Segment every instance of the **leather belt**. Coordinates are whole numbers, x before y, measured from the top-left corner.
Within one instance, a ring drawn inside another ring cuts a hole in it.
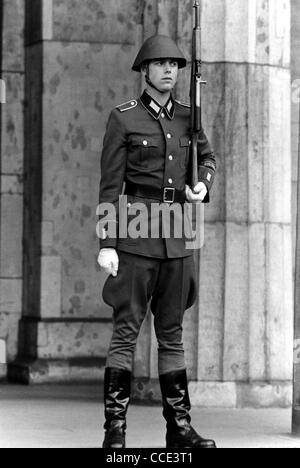
[[[181,191],[171,187],[166,187],[159,189],[154,187],[138,185],[127,182],[125,190],[125,195],[129,195],[138,197],[151,199],[156,200],[160,202],[167,203],[183,203],[186,201],[186,197],[185,190]]]

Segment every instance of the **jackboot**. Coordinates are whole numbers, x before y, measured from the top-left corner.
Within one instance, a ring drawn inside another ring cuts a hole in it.
[[[188,390],[187,374],[185,370],[168,373],[160,376],[160,382],[163,401],[163,415],[167,422],[166,447],[169,448],[216,448],[216,443],[212,440],[207,440],[201,437],[194,429],[191,425],[191,417],[189,413],[191,409],[191,405]]]
[[[105,417],[106,421],[104,427],[105,431],[105,437],[102,448],[111,449],[109,448],[118,449],[126,448],[126,431],[127,427],[126,422],[126,415],[130,399],[131,385],[131,372],[124,370],[113,368],[107,368],[105,372],[104,389],[105,413]]]

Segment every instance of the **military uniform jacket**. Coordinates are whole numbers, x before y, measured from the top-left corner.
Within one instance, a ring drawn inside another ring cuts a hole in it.
[[[191,142],[189,137],[190,119],[190,107],[171,98],[163,108],[145,92],[139,100],[133,100],[120,106],[113,110],[109,118],[105,135],[101,160],[100,204],[107,203],[114,204],[116,211],[116,216],[109,220],[109,224],[115,225],[117,235],[111,235],[111,230],[105,229],[101,223],[104,218],[100,215],[100,248],[115,248],[126,252],[154,258],[181,258],[192,255],[193,251],[186,249],[186,238],[184,234],[179,238],[163,238],[163,229],[161,217],[151,221],[158,224],[160,234],[158,238],[135,238],[120,236],[118,227],[123,223],[122,216],[126,216],[124,222],[128,225],[134,216],[130,211],[131,207],[136,203],[144,203],[149,209],[156,200],[130,196],[126,198],[127,204],[120,209],[119,198],[124,189],[124,184],[129,183],[144,187],[152,187],[156,189],[172,188],[183,191],[187,182],[190,147]],[[199,181],[203,181],[210,192],[214,178],[216,167],[215,158],[203,130],[198,142]],[[208,193],[203,203],[209,202],[209,192]]]

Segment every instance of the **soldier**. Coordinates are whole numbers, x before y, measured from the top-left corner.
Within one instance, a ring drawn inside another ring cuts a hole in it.
[[[191,426],[190,405],[182,339],[182,327],[184,312],[194,304],[197,292],[193,251],[186,248],[186,237],[163,238],[161,220],[156,220],[160,228],[159,238],[133,238],[129,236],[121,238],[110,235],[111,230],[105,230],[100,241],[99,265],[110,275],[105,284],[103,291],[103,300],[113,308],[113,335],[107,359],[104,388],[105,396],[105,432],[104,448],[125,448],[126,414],[129,403],[133,355],[138,335],[150,302],[158,344],[158,365],[163,404],[163,414],[167,423],[166,448],[215,448],[214,441],[202,439]],[[199,140],[199,183],[191,189],[188,184],[190,107],[173,99],[172,90],[176,84],[179,70],[186,66],[186,60],[172,39],[165,36],[153,36],[144,43],[133,65],[133,70],[142,73],[146,82],[146,89],[140,98],[118,106],[110,115],[104,140],[101,165],[100,203],[112,203],[116,209],[116,219],[110,219],[107,225],[118,225],[123,214],[118,209],[119,198],[125,182],[125,193],[128,198],[127,213],[130,218],[130,207],[136,202],[142,203],[149,209],[153,203],[170,206],[175,202],[182,207],[185,202],[193,203],[208,202],[216,168],[215,159],[203,130]]]

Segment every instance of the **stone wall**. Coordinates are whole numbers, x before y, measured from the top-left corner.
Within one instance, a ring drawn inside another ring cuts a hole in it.
[[[21,317],[22,305],[22,243],[23,221],[23,188],[24,124],[23,113],[24,91],[24,0],[3,0],[1,6],[2,19],[1,76],[5,83],[6,93],[6,103],[1,104],[1,141],[0,164],[1,181],[0,198],[0,342],[2,340],[3,360],[12,361],[17,356],[18,338],[18,323]],[[6,374],[6,368],[0,364],[0,378]]]

